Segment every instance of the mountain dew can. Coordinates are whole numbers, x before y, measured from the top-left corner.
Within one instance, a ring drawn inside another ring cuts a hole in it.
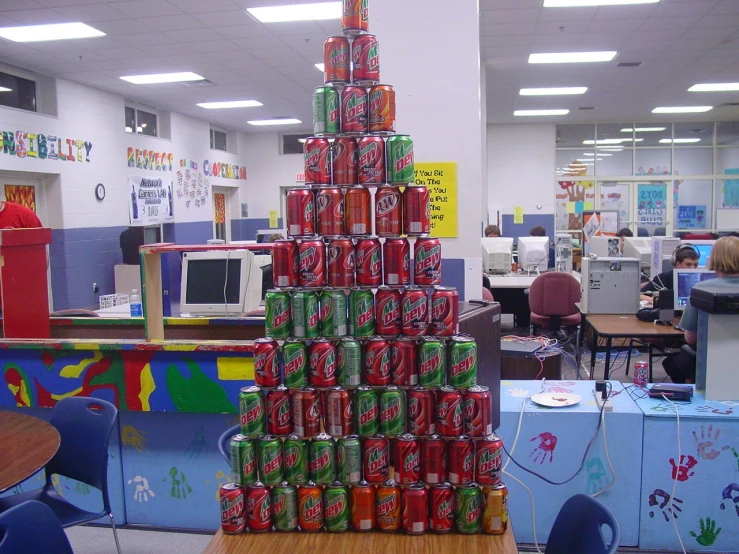
[[[343,387],[355,387],[361,384],[362,356],[361,344],[356,339],[349,337],[345,337],[340,340],[337,347],[337,374],[338,384]]]
[[[305,343],[294,339],[288,339],[284,344],[282,348],[284,385],[289,389],[298,389],[308,385],[309,366],[308,365],[308,351]]]
[[[262,482],[266,485],[276,485],[280,483],[284,480],[283,457],[283,445],[280,439],[271,435],[264,435],[258,439],[259,465],[259,471]]]
[[[229,444],[230,448],[232,473],[232,478],[234,482],[243,486],[250,485],[257,481],[257,470],[256,449],[254,441],[241,434],[237,434],[232,437]]]
[[[284,439],[283,446],[284,479],[291,485],[304,485],[308,480],[308,441],[300,438],[296,434],[291,434]]]
[[[361,474],[362,458],[360,441],[357,435],[351,435],[337,439],[337,452],[336,456],[337,466],[337,479],[344,484],[357,484],[361,479]]]
[[[442,339],[424,338],[421,342],[418,348],[419,371],[418,384],[425,388],[438,388],[444,385],[444,381],[446,370],[446,346]]]
[[[457,389],[467,389],[477,384],[477,348],[475,340],[473,338],[461,336],[456,336],[451,339],[450,355],[449,384]]]
[[[380,393],[379,400],[379,432],[385,436],[393,438],[402,435],[405,431],[406,410],[405,397],[404,392],[394,385],[386,386]]]
[[[356,389],[355,398],[355,411],[356,423],[355,428],[359,437],[369,437],[379,433],[379,412],[378,391],[365,386],[361,386]]]
[[[328,338],[338,338],[346,335],[348,326],[347,299],[346,295],[342,290],[330,289],[325,289],[320,295],[319,301],[320,305],[319,319],[320,321],[320,336]]]
[[[323,493],[324,515],[324,525],[327,532],[343,532],[349,529],[350,514],[349,501],[349,487],[338,482],[335,482],[324,489]]]
[[[456,487],[456,529],[459,533],[468,534],[474,534],[481,532],[482,522],[482,493],[479,487],[475,482],[470,484]]]
[[[413,141],[409,135],[394,135],[389,137],[386,142],[387,156],[387,179],[389,184],[403,184],[415,182],[414,167],[414,156]]]
[[[240,416],[241,434],[250,438],[255,438],[263,434],[265,430],[265,410],[263,393],[259,387],[253,386],[241,389],[239,397]]]
[[[334,135],[340,133],[340,109],[339,92],[335,87],[329,86],[321,86],[314,89],[313,100],[313,116],[314,134],[318,136],[329,135]]]
[[[329,434],[321,433],[314,438],[310,443],[309,452],[310,450],[309,463],[310,480],[321,485],[327,485],[331,483],[335,480],[335,445],[334,440]]]
[[[295,337],[302,338],[315,338],[319,336],[320,327],[319,316],[319,297],[317,292],[303,291],[295,291],[292,296],[291,302],[293,325],[293,333]]]
[[[368,337],[375,334],[375,320],[374,297],[372,290],[368,289],[353,288],[350,293],[349,300],[349,334],[358,337]]]
[[[297,487],[283,483],[273,487],[271,495],[271,505],[275,530],[284,532],[289,531],[293,531],[298,527],[297,506]]]
[[[276,290],[270,290],[266,292],[265,303],[265,333],[267,337],[282,339],[289,337],[292,329],[291,308],[291,302],[290,293],[286,291]]]

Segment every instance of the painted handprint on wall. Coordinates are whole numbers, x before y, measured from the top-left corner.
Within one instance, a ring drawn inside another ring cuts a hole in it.
[[[701,426],[700,435],[700,439],[694,430],[692,434],[696,442],[698,455],[705,460],[713,460],[719,456],[721,452],[729,449],[728,444],[718,448],[718,444],[721,431],[718,427],[714,434],[713,426],[709,424],[707,431],[706,431],[704,426]]]
[[[656,489],[648,497],[648,503],[651,508],[656,508],[649,511],[650,518],[654,517],[656,509],[660,510],[666,522],[670,521],[670,515],[675,519],[677,519],[679,514],[682,510],[678,504],[682,504],[684,502],[680,499],[674,496],[672,504],[670,501],[670,495],[661,489]]]
[[[710,413],[720,415],[730,415],[734,413],[732,407],[724,410],[703,405],[705,406],[700,406],[696,407],[696,412],[706,413]]]
[[[195,432],[193,438],[184,452],[183,455],[187,456],[189,460],[194,460],[198,459],[202,451],[206,444],[206,440],[204,434],[204,428],[200,426]]]
[[[529,440],[531,442],[539,440],[538,445],[533,449],[529,457],[533,459],[534,463],[538,462],[542,465],[548,456],[550,464],[553,460],[553,451],[555,450],[557,443],[557,437],[548,432],[544,432]]]
[[[139,502],[148,502],[149,498],[155,497],[154,491],[150,489],[148,479],[140,475],[136,475],[133,479],[128,480],[126,484],[130,485],[135,484],[133,499]]]
[[[172,467],[169,473],[171,480],[171,489],[170,493],[171,497],[178,499],[186,499],[188,494],[192,494],[193,490],[187,482],[185,474],[179,471],[176,467]],[[164,481],[166,481],[165,477]]]
[[[147,440],[145,431],[141,431],[130,425],[123,425],[121,431],[121,441],[124,446],[132,448],[140,452],[142,452],[146,446]]]
[[[597,493],[607,486],[608,482],[606,471],[601,459],[598,457],[586,459],[585,468],[588,480],[587,485],[587,492],[591,495]]]
[[[524,389],[518,388],[513,388],[509,389],[505,389],[504,393],[510,396],[522,398],[528,396],[529,392],[529,391]]]
[[[670,458],[669,461],[672,467],[672,480],[676,479],[679,481],[685,481],[695,474],[691,469],[696,466],[698,462],[692,455],[681,455],[677,465],[674,458]]]
[[[739,517],[739,484],[735,483],[731,483],[723,489],[722,494],[722,501],[720,505],[721,510],[725,510],[727,506],[731,506],[731,503],[729,501],[733,502],[736,513]]]
[[[707,517],[704,522],[703,518],[700,519],[700,528],[701,534],[697,535],[694,531],[690,531],[690,535],[695,538],[698,543],[703,546],[709,546],[713,545],[721,531],[722,527],[716,528],[716,521]]]

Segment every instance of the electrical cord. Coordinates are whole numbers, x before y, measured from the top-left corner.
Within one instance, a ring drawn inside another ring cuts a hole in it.
[[[617,479],[609,454],[607,443],[607,437],[605,419],[605,410],[601,410],[601,422],[603,429],[603,445],[607,463],[613,478],[606,486],[597,492],[591,495],[594,498],[599,496],[605,492],[615,484]],[[612,387],[609,382],[605,383],[610,386],[611,390],[608,394],[607,400],[614,396],[615,396],[612,392]]]
[[[533,494],[529,488],[520,480],[511,474],[503,470],[502,473],[515,481],[525,489],[529,495],[532,515],[532,534],[534,543],[536,550],[539,554],[545,554],[541,550],[537,541],[536,535],[535,510],[535,506]]]
[[[225,270],[225,278],[223,290],[224,306],[225,317],[229,317],[228,310],[227,293],[227,289],[229,273],[229,266],[231,250],[227,250],[227,254]]]
[[[672,520],[676,535],[677,535],[683,554],[686,554],[686,550],[680,535],[676,522],[674,500],[678,480],[679,472],[675,470],[674,474],[673,485],[670,500],[670,510],[672,514]],[[675,412],[677,424],[677,445],[678,451],[676,460],[680,460],[682,455],[680,436],[680,419],[678,407],[663,394],[662,398],[670,404]]]

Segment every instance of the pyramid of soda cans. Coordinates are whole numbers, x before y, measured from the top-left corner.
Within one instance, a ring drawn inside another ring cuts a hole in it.
[[[430,236],[429,191],[415,184],[412,138],[394,134],[395,102],[393,87],[379,84],[378,41],[368,30],[368,0],[343,0],[343,36],[328,37],[324,43],[325,84],[314,91],[314,135],[304,142],[306,185],[287,192],[287,239],[274,243],[273,268],[275,287],[266,295],[266,336],[254,342],[255,386],[242,389],[240,396],[241,433],[230,440],[233,481],[221,489],[222,524],[226,533],[269,531],[370,531],[503,533],[507,525],[507,491],[500,479],[502,441],[492,431],[491,396],[487,387],[477,386],[477,348],[474,339],[458,334],[458,295],[455,289],[441,286],[441,245]],[[409,238],[413,239],[413,276]]]

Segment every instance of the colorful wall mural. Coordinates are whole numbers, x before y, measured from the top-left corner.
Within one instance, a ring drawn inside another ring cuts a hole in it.
[[[26,131],[2,131],[2,153],[23,158],[27,157],[53,160],[90,162],[90,153],[93,146],[91,142],[72,139],[65,139],[51,135],[27,133]]]

